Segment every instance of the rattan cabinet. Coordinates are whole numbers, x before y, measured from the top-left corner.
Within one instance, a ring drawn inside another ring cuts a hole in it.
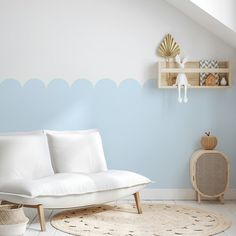
[[[193,187],[196,192],[196,197],[198,202],[200,203],[201,197],[210,198],[214,198],[218,199],[223,203],[224,199],[224,195],[229,183],[229,160],[227,156],[223,153],[219,151],[215,150],[199,150],[194,152],[191,159],[190,164],[190,172],[191,180]]]

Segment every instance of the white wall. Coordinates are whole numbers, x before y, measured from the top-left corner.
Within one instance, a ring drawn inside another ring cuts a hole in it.
[[[70,89],[64,81],[57,80],[45,89],[39,81],[31,81],[22,88],[15,82],[10,81],[0,84],[0,132],[29,130],[52,129],[66,130],[83,129],[98,127],[102,131],[103,143],[111,168],[130,169],[146,175],[156,182],[155,186],[159,188],[189,188],[189,159],[193,150],[199,147],[199,138],[204,132],[209,130],[218,137],[219,143],[218,148],[230,156],[232,168],[236,165],[235,155],[236,149],[234,141],[236,137],[235,123],[236,117],[235,103],[236,99],[235,85],[232,89],[220,90],[189,90],[189,104],[181,104],[177,103],[177,91],[153,88],[153,81],[142,90],[134,80],[124,82],[118,89],[110,80],[102,81],[92,88],[90,83],[80,81]],[[156,49],[166,33],[171,33],[180,45],[183,54],[188,55],[190,59],[222,59],[231,60],[235,66],[235,51],[230,47],[166,2],[161,0],[0,0],[0,79],[13,78],[23,83],[29,79],[36,78],[43,80],[46,84],[56,78],[64,79],[70,83],[80,78],[86,78],[95,83],[101,79],[106,78],[114,80],[117,84],[128,78],[136,79],[142,83],[151,78],[157,78]],[[236,187],[236,174],[232,171],[232,186]]]
[[[190,0],[194,3],[214,17],[233,30],[236,31],[236,13],[235,15],[236,9],[236,1],[234,0]]]
[[[183,53],[188,55],[190,59],[211,58],[232,60],[235,55],[233,50],[204,29],[164,1],[159,0],[41,0],[0,0],[0,79],[13,78],[23,82],[35,77],[42,80],[46,83],[56,78],[61,78],[71,83],[80,78],[85,78],[95,82],[104,78],[109,78],[114,80],[118,83],[128,78],[134,78],[142,83],[151,78],[156,78],[157,74],[155,62],[157,61],[156,50],[165,34],[171,33],[180,45]]]

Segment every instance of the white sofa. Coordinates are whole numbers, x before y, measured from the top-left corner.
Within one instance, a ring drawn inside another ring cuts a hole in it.
[[[19,203],[29,207],[34,207],[38,209],[39,217],[42,231],[45,231],[44,213],[43,208],[64,208],[81,207],[100,204],[113,201],[129,195],[134,194],[139,214],[141,211],[141,206],[138,192],[148,184],[150,180],[144,176],[128,171],[112,170],[108,170],[104,154],[100,135],[97,130],[88,130],[86,131],[68,131],[64,132],[54,131],[43,131],[27,133],[0,135],[0,199],[8,202]]]

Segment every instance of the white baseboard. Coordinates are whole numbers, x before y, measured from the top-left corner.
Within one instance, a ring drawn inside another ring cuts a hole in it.
[[[150,189],[146,188],[148,189],[143,189],[141,192],[141,196],[143,200],[195,200],[196,198],[195,191],[192,189]],[[225,194],[225,200],[236,200],[236,189],[228,189],[226,193]]]

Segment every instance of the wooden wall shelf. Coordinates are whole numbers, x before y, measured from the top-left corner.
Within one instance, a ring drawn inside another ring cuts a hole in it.
[[[219,65],[219,68],[200,68],[200,64],[199,61],[192,61],[188,62],[185,64],[185,68],[179,68],[177,63],[175,62],[170,62],[160,61],[162,62],[158,62],[158,88],[169,89],[177,88],[174,86],[176,79],[178,73],[185,73],[191,86],[188,88],[200,89],[198,88],[209,89],[218,89],[229,88],[231,85],[231,76],[230,63],[227,61],[218,61]],[[225,77],[227,84],[226,86],[214,85],[216,86],[205,86],[207,85],[200,86],[200,73],[214,74],[218,74],[219,78]]]

